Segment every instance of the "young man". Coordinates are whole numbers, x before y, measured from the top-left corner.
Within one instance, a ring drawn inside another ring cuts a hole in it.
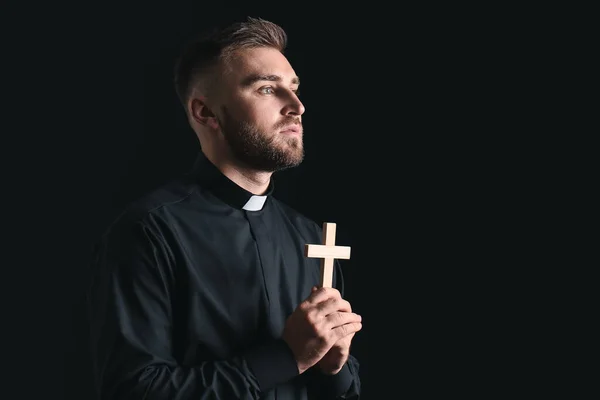
[[[303,157],[302,115],[306,109],[298,97],[299,78],[283,53],[287,36],[279,26],[264,20],[251,18],[189,44],[177,64],[175,84],[190,124],[198,138],[201,151],[191,172],[156,190],[131,205],[111,226],[98,244],[94,256],[94,278],[90,294],[90,316],[95,376],[99,398],[108,400],[131,399],[175,400],[200,399],[357,399],[360,393],[359,364],[350,353],[351,341],[361,326],[361,318],[341,296],[342,277],[337,263],[334,275],[334,288],[319,288],[319,260],[303,256],[304,243],[321,243],[321,227],[273,197],[272,173],[301,164]]]

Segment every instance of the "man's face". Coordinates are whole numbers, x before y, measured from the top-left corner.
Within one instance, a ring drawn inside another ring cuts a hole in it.
[[[239,50],[228,66],[223,79],[224,90],[223,101],[218,117],[221,131],[234,156],[249,167],[261,171],[275,171],[296,166],[302,162],[304,156],[303,141],[303,130],[301,117],[305,110],[297,95],[299,80],[285,56],[275,49],[265,48]]]

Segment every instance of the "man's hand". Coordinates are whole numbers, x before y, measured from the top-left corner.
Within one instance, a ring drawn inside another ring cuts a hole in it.
[[[299,305],[295,311],[288,318],[284,327],[283,338],[293,352],[297,362],[299,372],[302,373],[322,359],[333,347],[348,335],[352,335],[362,328],[360,316],[351,312],[350,304],[342,298],[338,290],[334,288],[314,288],[309,297]],[[339,353],[343,355],[345,346],[340,344],[340,349],[332,352],[331,359],[327,364],[327,370],[331,369],[330,364],[339,362]]]
[[[351,342],[356,332],[353,332],[338,340],[317,364],[317,365],[322,372],[329,375],[335,375],[341,370],[349,357]],[[343,308],[337,311],[350,312],[351,314],[352,310],[350,304],[346,301]],[[314,292],[317,289],[313,289]],[[361,329],[362,327],[362,321],[361,323]]]
[[[327,375],[335,375],[341,370],[348,359],[350,352],[351,341],[356,333],[351,333],[338,341],[332,347],[317,364],[320,370]]]

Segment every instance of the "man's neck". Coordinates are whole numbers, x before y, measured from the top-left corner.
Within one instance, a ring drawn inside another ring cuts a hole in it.
[[[241,168],[239,166],[223,163],[217,166],[224,175],[241,187],[255,195],[262,195],[266,192],[269,185],[272,174],[271,172],[254,171],[252,170]]]
[[[232,162],[224,157],[217,157],[209,153],[205,153],[206,157],[229,179],[244,189],[255,195],[261,195],[265,193],[269,185],[272,174],[272,172],[268,172],[253,170]]]

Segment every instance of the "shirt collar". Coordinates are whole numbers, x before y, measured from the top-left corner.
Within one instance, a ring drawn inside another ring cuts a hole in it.
[[[241,187],[227,177],[200,151],[194,163],[192,170],[192,174],[201,185],[209,190],[220,199],[235,208],[250,211],[258,211],[262,209],[268,197],[273,193],[274,187],[274,182],[272,178],[264,195],[255,195]]]

